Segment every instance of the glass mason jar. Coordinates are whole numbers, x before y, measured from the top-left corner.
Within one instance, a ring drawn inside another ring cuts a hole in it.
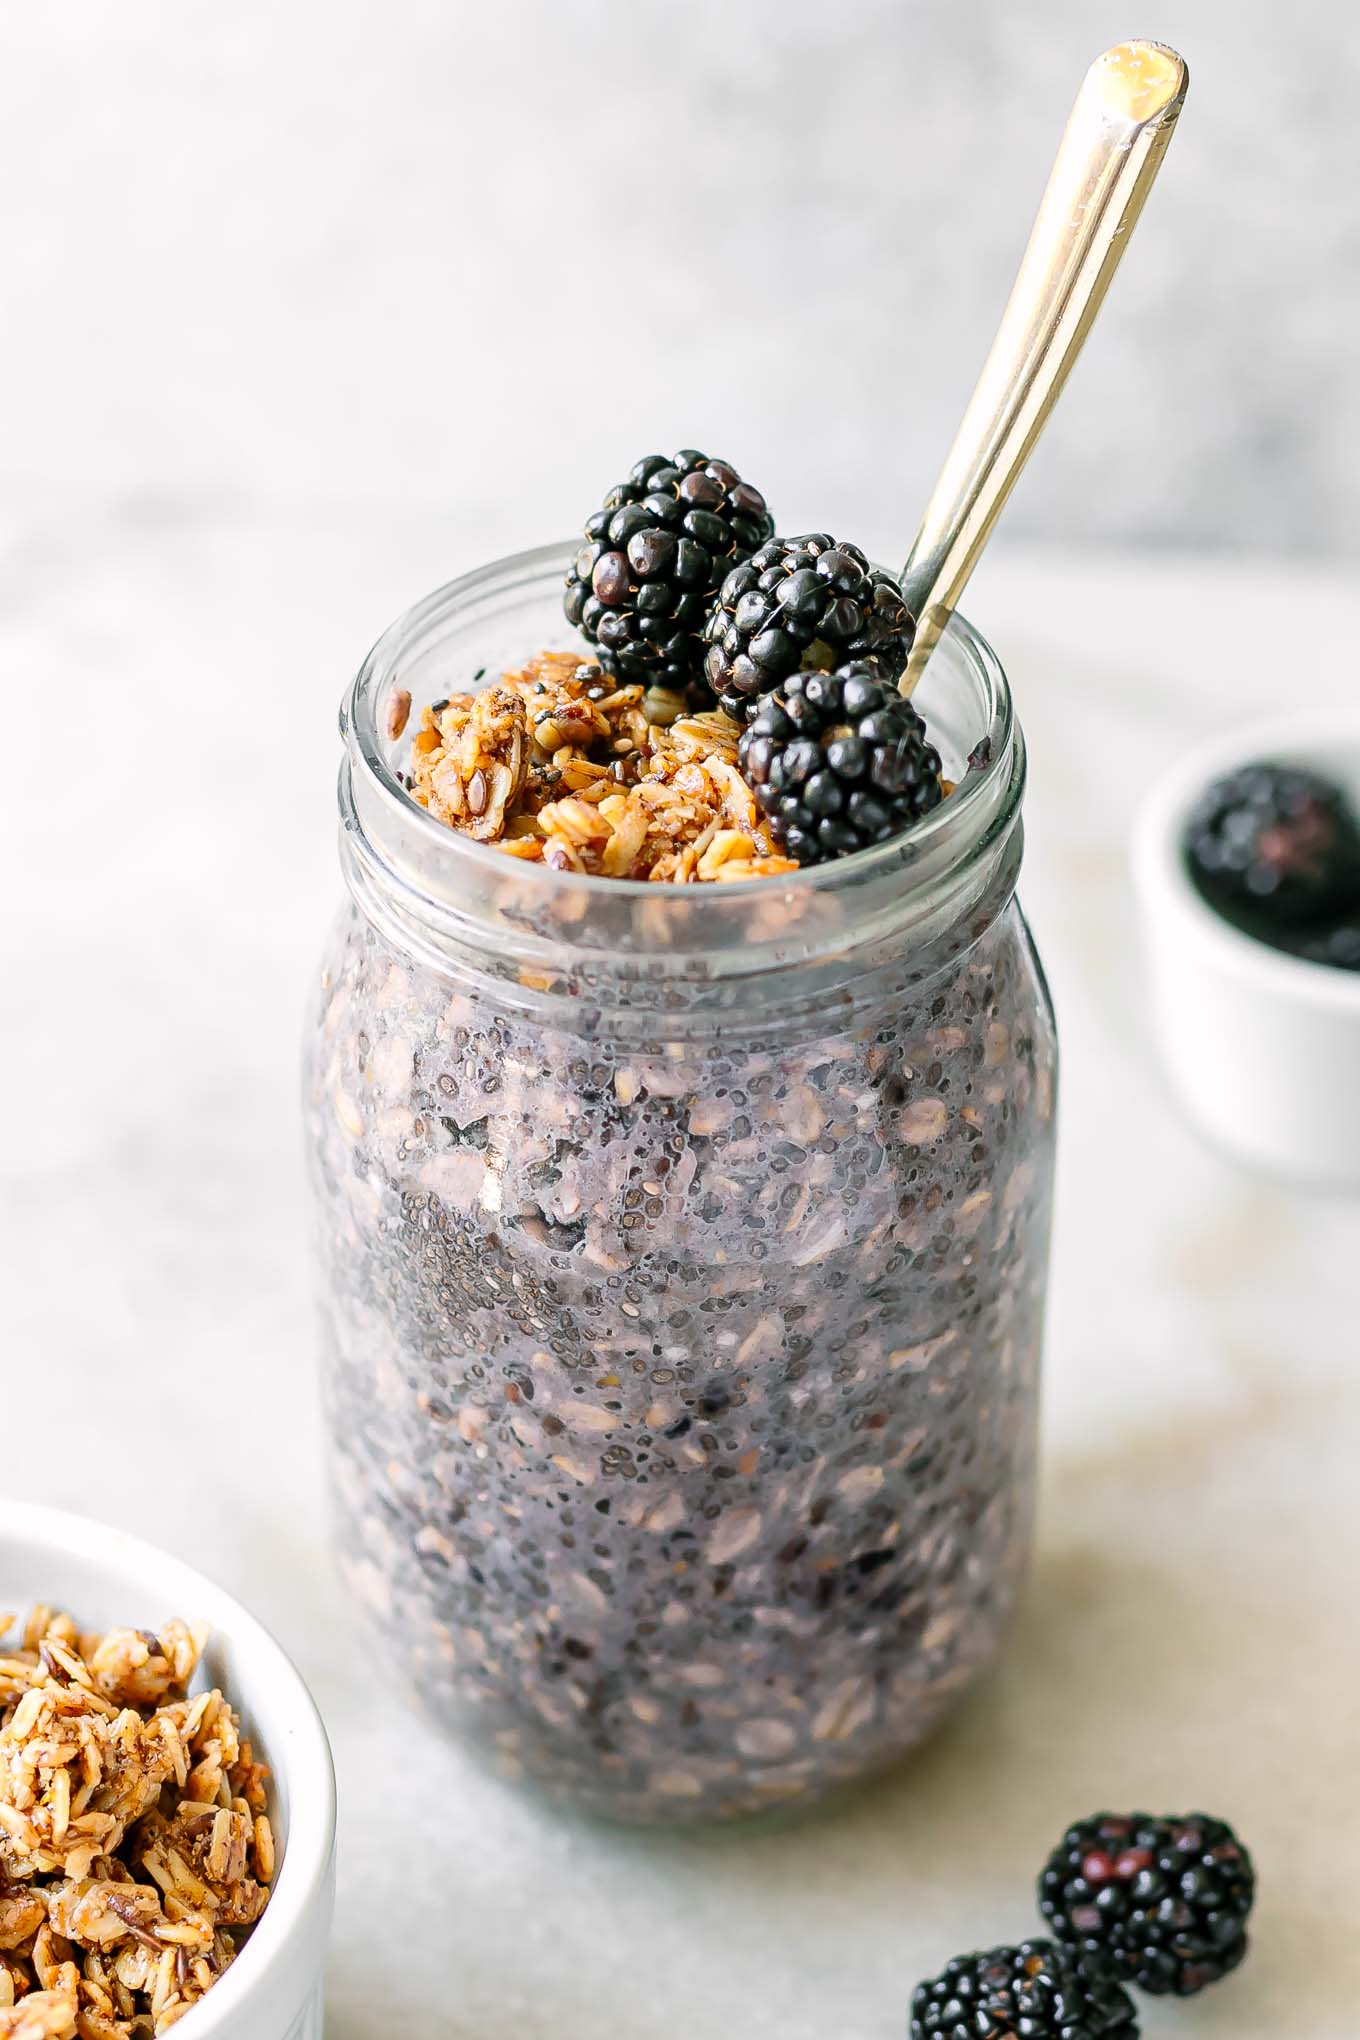
[[[570,637],[559,610],[566,550],[552,547],[489,566],[436,593],[388,630],[363,665],[342,712],[341,851],[351,899],[330,941],[307,1052],[309,1133],[318,1222],[328,1431],[343,1573],[436,1716],[484,1741],[504,1769],[590,1811],[642,1821],[722,1817],[801,1800],[895,1758],[932,1727],[994,1655],[1016,1598],[1030,1538],[1054,1132],[1055,1037],[1046,987],[1013,892],[1020,859],[1024,748],[1003,674],[986,644],[958,621],[933,657],[918,700],[958,790],[905,838],[791,878],[689,888],[598,879],[522,863],[452,832],[410,800],[399,780],[411,734],[387,736],[397,689],[423,705]]]

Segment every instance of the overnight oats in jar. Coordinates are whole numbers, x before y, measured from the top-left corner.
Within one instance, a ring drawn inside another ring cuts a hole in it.
[[[857,554],[826,539],[724,587],[693,677],[675,654],[698,612],[684,611],[662,679],[628,670],[637,645],[581,610],[608,532],[584,562],[552,548],[498,563],[440,591],[391,628],[362,667],[343,712],[342,857],[351,898],[327,951],[307,1059],[332,1480],[344,1577],[429,1711],[486,1746],[502,1769],[590,1812],[641,1822],[724,1817],[802,1801],[891,1760],[925,1735],[994,1656],[1014,1605],[1030,1541],[1054,1124],[1055,1041],[1044,982],[1015,899],[1025,754],[1003,674],[985,644],[957,620],[934,655],[914,708],[884,699],[885,633],[909,627]],[[794,645],[772,648],[752,597],[819,571],[784,606]],[[855,640],[835,673],[808,685],[808,668]]]

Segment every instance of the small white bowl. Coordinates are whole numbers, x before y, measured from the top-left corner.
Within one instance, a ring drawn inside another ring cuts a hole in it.
[[[174,2029],[185,2040],[320,2040],[323,2026],[322,1971],[334,1902],[335,1780],[328,1740],[307,1688],[282,1650],[254,1617],[220,1588],[172,1555],[114,1528],[46,1507],[0,1500],[0,1609],[22,1614],[37,1600],[69,1610],[83,1629],[114,1625],[156,1629],[172,1615],[210,1624],[213,1633],[194,1686],[217,1686],[226,1694],[272,1775],[270,1815],[278,1846],[278,1869],[268,1907],[234,1963]]]
[[[1214,1143],[1249,1163],[1296,1180],[1334,1189],[1360,1188],[1360,975],[1286,955],[1234,928],[1201,897],[1187,872],[1183,847],[1186,820],[1197,797],[1211,781],[1244,765],[1265,760],[1309,767],[1339,783],[1360,805],[1360,725],[1320,727],[1292,722],[1239,730],[1182,758],[1149,795],[1135,828],[1134,863],[1156,1026],[1167,1068],[1191,1118]]]

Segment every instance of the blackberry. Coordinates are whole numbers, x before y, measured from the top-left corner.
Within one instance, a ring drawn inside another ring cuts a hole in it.
[[[1261,763],[1244,767],[1207,787],[1187,821],[1184,842],[1189,869],[1200,891],[1221,913],[1252,931],[1303,926],[1360,899],[1360,828],[1343,792],[1319,774],[1300,768]]]
[[[789,539],[774,539],[728,573],[706,626],[705,674],[725,710],[739,721],[746,720],[749,704],[800,669],[830,670],[851,659],[868,659],[883,680],[895,682],[905,667],[915,629],[898,585],[890,575],[871,567],[863,552],[822,533]]]
[[[1360,971],[1360,915],[1311,932],[1303,938],[1289,945],[1292,952],[1307,960],[1343,970]]]
[[[728,464],[688,448],[670,459],[657,453],[640,460],[585,525],[585,541],[567,573],[564,600],[566,616],[598,648],[601,667],[617,682],[659,683],[682,693],[702,677],[704,621],[723,577],[769,539],[774,527],[763,497]]]
[[[1157,1818],[1137,1813],[1129,1815],[1098,1815],[1071,1827],[1043,1870],[1039,1884],[1039,1908],[1056,1936],[1086,1960],[1101,1963],[1116,1976],[1152,1994],[1192,1995],[1238,1966],[1247,1950],[1245,1924],[1253,1904],[1255,1879],[1250,1857],[1226,1822],[1201,1814]]]
[[[920,715],[869,663],[857,660],[831,673],[799,670],[759,701],[739,744],[739,762],[776,839],[801,865],[816,864],[892,838],[941,802],[940,757],[929,742]]]
[[[938,1976],[919,1984],[912,1999],[911,2040],[1044,2040],[1137,2040],[1138,2026],[1132,2001],[1121,1987],[1105,1976],[1087,1971],[1072,1954],[1045,1939],[955,1958]]]

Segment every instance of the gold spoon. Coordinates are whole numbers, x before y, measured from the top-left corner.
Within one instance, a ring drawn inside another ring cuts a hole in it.
[[[903,594],[918,623],[914,644],[900,688],[911,695],[1085,341],[1164,157],[1188,87],[1188,67],[1173,50],[1152,41],[1131,41],[1109,50],[1092,65],[1079,91],[1016,281],[988,358],[932,494],[902,577]]]

